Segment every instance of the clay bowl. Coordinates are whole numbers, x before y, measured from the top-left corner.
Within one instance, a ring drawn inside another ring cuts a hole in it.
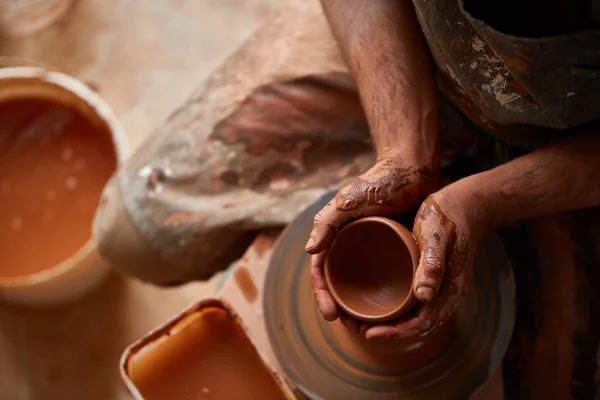
[[[355,221],[347,225],[337,234],[326,255],[325,264],[325,276],[328,287],[334,299],[341,309],[354,318],[368,322],[384,322],[399,318],[413,308],[417,302],[412,289],[413,275],[419,261],[419,250],[411,232],[399,223],[390,219],[381,217],[367,217]]]
[[[90,88],[75,78],[43,68],[29,67],[0,68],[0,102],[25,99],[33,99],[49,101],[72,108],[95,126],[101,127],[108,136],[113,149],[117,167],[125,160],[129,152],[125,137],[118,120],[108,105]],[[34,273],[16,277],[0,277],[0,297],[14,303],[36,306],[47,306],[71,301],[99,286],[110,270],[110,266],[101,259],[91,238],[91,224],[90,227],[90,237],[80,248],[51,267]],[[29,251],[36,252],[36,244],[33,242]]]
[[[282,370],[296,389],[312,399],[394,400],[467,399],[496,371],[502,360],[512,334],[515,320],[515,285],[509,260],[498,237],[492,234],[483,239],[475,255],[475,267],[469,292],[448,322],[446,331],[442,337],[424,335],[407,342],[399,339],[398,346],[382,348],[388,344],[364,340],[337,321],[332,323],[325,320],[317,307],[310,281],[310,257],[305,250],[306,239],[312,230],[314,216],[336,195],[334,190],[314,203],[289,224],[279,238],[270,260],[264,286],[264,322],[273,350]]]

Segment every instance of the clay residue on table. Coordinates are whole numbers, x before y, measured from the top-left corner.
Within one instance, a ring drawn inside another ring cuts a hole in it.
[[[238,287],[243,294],[245,299],[250,303],[254,303],[256,301],[258,294],[258,290],[248,270],[245,266],[239,266],[234,273],[235,280]]]

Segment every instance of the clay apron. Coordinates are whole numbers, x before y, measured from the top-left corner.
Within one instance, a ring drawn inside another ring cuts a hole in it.
[[[600,119],[600,30],[595,30],[537,38],[512,36],[495,29],[471,15],[471,7],[467,7],[462,1],[432,0],[414,0],[415,8],[432,54],[439,68],[441,90],[475,122],[490,133],[495,134],[508,141],[536,145],[564,135],[564,129],[585,125]],[[520,13],[517,8],[512,14]]]
[[[487,167],[503,163],[540,145],[583,129],[597,129],[600,112],[600,30],[540,38],[517,37],[498,31],[472,15],[462,2],[438,0],[414,0],[415,7],[432,54],[439,68],[439,86],[446,96],[478,125],[497,138],[487,156]],[[504,243],[511,257],[517,282],[518,316],[512,343],[504,362],[505,398],[562,398],[594,399],[599,385],[596,378],[600,325],[597,318],[600,308],[598,289],[600,285],[600,211],[595,209],[564,213],[528,221],[502,230]],[[463,169],[455,178],[466,175]]]

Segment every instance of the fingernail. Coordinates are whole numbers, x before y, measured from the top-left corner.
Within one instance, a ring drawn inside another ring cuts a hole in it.
[[[435,295],[435,291],[430,287],[422,285],[424,286],[418,286],[416,293],[420,300],[424,302],[428,302],[432,301]]]
[[[309,250],[313,248],[315,245],[315,239],[311,236],[308,241],[305,247],[305,250]]]
[[[371,328],[367,330],[364,334],[364,338],[368,341],[374,341],[382,338],[382,333],[385,333],[380,328],[376,327],[371,327]]]

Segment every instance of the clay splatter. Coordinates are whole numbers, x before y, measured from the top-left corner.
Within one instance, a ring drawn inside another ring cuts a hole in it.
[[[250,303],[254,303],[258,296],[258,291],[256,286],[247,268],[243,266],[241,266],[235,271],[234,275],[236,284],[243,294],[246,300]]]

